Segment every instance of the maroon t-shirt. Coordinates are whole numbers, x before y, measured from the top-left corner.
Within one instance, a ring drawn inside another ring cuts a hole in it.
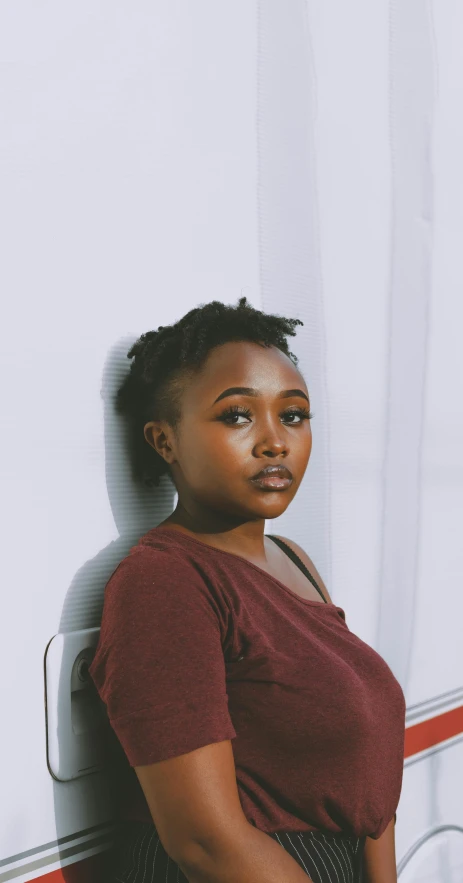
[[[158,527],[145,534],[120,563],[106,584],[101,630],[90,673],[124,754],[128,775],[119,810],[120,818],[153,821],[133,767],[176,757],[217,741],[232,740],[240,802],[247,820],[265,833],[317,830],[379,838],[396,812],[402,787],[405,726],[405,701],[402,689],[385,660],[348,628],[343,609],[334,604],[302,598],[275,578],[237,554],[220,550],[174,529]]]

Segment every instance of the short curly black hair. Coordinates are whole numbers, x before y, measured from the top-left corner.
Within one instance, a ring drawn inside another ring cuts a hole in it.
[[[181,418],[181,399],[186,380],[202,367],[213,348],[231,341],[252,341],[268,347],[277,347],[297,365],[298,358],[289,351],[286,336],[295,336],[294,326],[305,324],[300,320],[267,314],[252,307],[243,296],[235,306],[228,306],[218,301],[202,304],[191,310],[173,325],[160,327],[155,331],[147,331],[135,342],[127,354],[127,358],[133,359],[130,369],[117,393],[116,400],[116,411],[127,418],[133,479],[146,487],[159,486],[161,476],[166,474],[174,485],[169,465],[145,439],[143,429],[146,423],[155,420],[164,420],[175,430]]]

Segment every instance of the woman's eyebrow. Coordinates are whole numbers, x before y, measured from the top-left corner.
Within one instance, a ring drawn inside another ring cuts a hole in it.
[[[216,399],[213,404],[228,396],[239,394],[247,396],[258,397],[262,396],[256,389],[245,387],[231,387],[222,392]],[[294,396],[301,396],[309,402],[308,396],[300,389],[291,389],[287,390],[283,390],[279,395],[280,398],[284,398]]]

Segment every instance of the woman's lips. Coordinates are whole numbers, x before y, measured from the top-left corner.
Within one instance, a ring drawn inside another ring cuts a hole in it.
[[[263,489],[280,490],[287,488],[292,482],[293,478],[285,478],[274,475],[267,476],[263,476],[259,478],[251,479],[252,483]]]

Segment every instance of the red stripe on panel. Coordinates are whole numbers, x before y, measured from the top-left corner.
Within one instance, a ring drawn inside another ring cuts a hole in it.
[[[438,715],[415,725],[407,727],[405,733],[405,744],[404,757],[406,758],[430,748],[463,732],[463,706],[461,706]]]
[[[446,740],[463,733],[463,705],[411,726],[406,727],[404,758],[420,753]],[[105,851],[82,860],[78,860],[62,868],[36,878],[39,883],[107,883],[109,879],[109,851]]]
[[[105,883],[109,878],[109,859],[108,850],[73,863],[39,877],[33,878],[41,883]]]

